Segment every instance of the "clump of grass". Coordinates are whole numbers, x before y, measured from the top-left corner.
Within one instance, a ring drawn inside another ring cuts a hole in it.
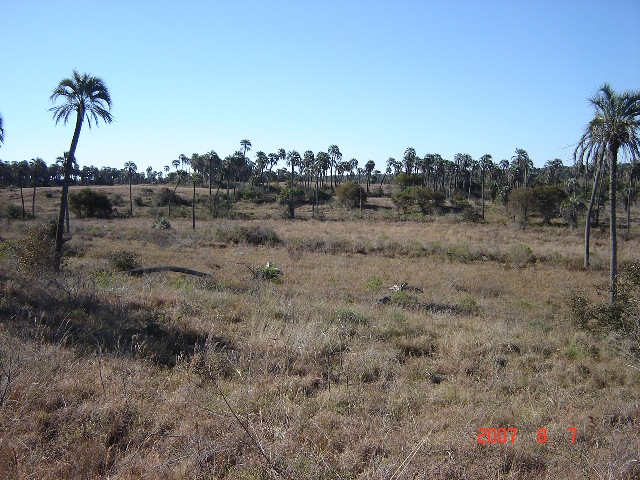
[[[480,309],[475,299],[470,296],[464,296],[459,302],[459,306],[465,313],[469,314],[474,315],[478,313]]]
[[[243,243],[251,245],[263,245],[272,246],[280,244],[282,241],[274,230],[266,227],[256,226],[249,227],[241,226],[236,227],[218,227],[215,233],[216,239],[221,242],[238,244]]]
[[[368,322],[367,316],[350,308],[339,308],[334,312],[334,316],[337,321],[342,324],[359,325],[366,325]]]
[[[164,217],[161,216],[156,219],[153,224],[153,228],[163,230],[172,228],[171,227],[170,222]]]
[[[269,281],[277,284],[282,283],[282,271],[276,266],[269,261],[266,265],[257,267],[254,272],[254,279]]]
[[[383,284],[382,280],[378,277],[376,276],[372,276],[365,282],[364,287],[370,290],[378,291],[382,288]]]
[[[536,263],[536,257],[533,253],[533,250],[528,246],[523,244],[519,244],[511,247],[509,254],[509,257],[512,263],[517,266],[523,266],[529,263]]]

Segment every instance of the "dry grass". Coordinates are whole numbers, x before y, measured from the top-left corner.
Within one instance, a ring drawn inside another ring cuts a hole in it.
[[[0,478],[434,478],[637,478],[640,473],[640,362],[626,339],[578,332],[571,322],[567,294],[579,290],[596,300],[595,286],[606,285],[606,235],[595,232],[601,268],[581,269],[582,235],[559,226],[519,229],[502,218],[498,207],[493,208],[485,224],[467,224],[449,216],[419,221],[388,221],[383,199],[362,218],[331,205],[323,206],[325,220],[281,221],[274,207],[243,205],[245,220],[199,218],[195,232],[188,218],[171,218],[171,230],[153,230],[153,219],[140,208],[133,218],[73,220],[65,272],[57,275],[21,269],[13,246],[33,223],[55,211],[55,199],[41,195],[35,221],[2,223],[0,251],[0,366],[13,376],[0,375],[0,454]],[[142,265],[177,265],[211,273],[214,281],[165,272],[135,278],[113,270],[107,257],[123,250],[136,251]],[[217,230],[256,226],[273,231],[283,242],[274,246],[221,242]],[[478,427],[517,427],[516,444],[477,445]],[[283,283],[253,280],[250,270],[269,261],[283,271]],[[388,287],[405,281],[423,291],[408,291],[393,304],[378,306],[376,298],[389,294]],[[622,262],[638,259],[638,231],[620,245]],[[538,428],[547,428],[547,444],[537,443]],[[569,427],[578,428],[576,443],[571,444]]]

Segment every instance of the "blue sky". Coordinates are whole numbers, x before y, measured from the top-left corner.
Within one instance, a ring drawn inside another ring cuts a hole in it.
[[[159,171],[180,155],[216,151],[222,157],[233,153],[245,137],[253,143],[251,158],[259,149],[268,154],[278,149],[324,151],[332,144],[338,145],[345,159],[357,158],[361,167],[371,158],[382,171],[389,157],[401,159],[407,146],[415,148],[419,156],[435,152],[450,160],[459,152],[477,158],[489,152],[496,162],[513,156],[516,148],[526,149],[537,167],[556,157],[571,165],[574,145],[593,112],[587,101],[606,80],[615,90],[640,89],[640,0],[545,0],[303,1],[179,1],[61,1],[0,0],[0,112],[4,118],[5,144],[0,147],[0,160],[13,161],[41,157],[49,164],[69,148],[74,123],[55,125],[51,118],[49,97],[54,87],[74,69],[101,77],[112,92],[114,123],[82,131],[76,155],[80,165],[122,167],[126,161],[135,161],[140,171],[150,166]]]

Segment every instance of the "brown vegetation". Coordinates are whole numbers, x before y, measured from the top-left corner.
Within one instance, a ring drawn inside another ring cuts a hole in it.
[[[524,229],[508,220],[503,205],[488,205],[485,223],[465,223],[458,214],[399,221],[390,198],[371,197],[361,217],[333,203],[320,206],[321,221],[311,219],[311,207],[296,209],[297,221],[282,220],[276,205],[235,204],[233,218],[212,220],[203,215],[195,232],[187,215],[171,218],[171,229],[153,229],[152,206],[134,207],[134,217],[72,220],[62,273],[44,268],[23,248],[44,243],[37,221],[2,220],[0,248],[0,478],[434,478],[637,478],[640,473],[640,364],[637,341],[619,334],[580,331],[572,320],[569,297],[576,291],[593,303],[607,286],[607,236],[595,231],[591,271],[582,268],[582,234],[557,223],[532,222]],[[171,271],[132,277],[115,268],[112,259],[122,252],[134,252],[139,267],[173,265],[213,275],[206,279]],[[478,445],[479,428],[518,428],[515,444]],[[638,259],[639,234],[633,231],[618,253],[622,265]],[[38,189],[38,220],[54,212],[57,195]],[[279,283],[251,274],[269,261],[282,272]],[[391,293],[388,287],[404,282],[422,289]],[[126,187],[103,188],[110,197],[126,196]],[[537,442],[540,427],[548,431],[545,445]],[[383,294],[394,300],[385,306],[375,302]],[[1,190],[2,203],[13,193]],[[578,429],[573,445],[569,428]]]

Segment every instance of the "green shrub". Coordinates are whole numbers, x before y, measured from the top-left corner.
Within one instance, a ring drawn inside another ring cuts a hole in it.
[[[13,204],[8,204],[5,208],[5,214],[6,218],[11,219],[18,219],[22,217],[22,209],[20,206]]]
[[[261,190],[255,189],[246,189],[238,192],[238,196],[244,200],[249,201],[257,205],[274,202],[275,201],[275,197]]]
[[[409,212],[412,208],[416,201],[415,197],[411,189],[407,188],[402,190],[399,192],[392,195],[392,201],[398,210],[405,214]]]
[[[171,200],[171,205],[177,206],[178,205],[185,205],[189,203],[176,194],[170,189],[166,187],[162,187],[155,197],[155,204],[158,206],[168,206]]]
[[[427,187],[416,187],[412,192],[416,202],[423,214],[432,214],[435,208],[441,208],[444,204],[446,196],[443,192],[433,190]]]
[[[51,219],[43,223],[28,228],[23,235],[22,240],[19,245],[19,253],[18,258],[20,268],[26,271],[37,273],[53,270],[53,262],[55,250],[55,241],[57,226],[55,219]]]
[[[217,240],[222,242],[238,244],[241,243],[245,243],[253,245],[268,245],[272,246],[281,243],[281,240],[273,229],[258,226],[248,227],[241,226],[239,227],[218,227],[215,234]]]
[[[614,305],[607,302],[595,305],[590,302],[581,294],[574,294],[569,299],[574,324],[580,329],[594,333],[618,332],[628,336],[636,342],[640,348],[640,261],[636,261],[622,270],[618,277],[617,299]]]
[[[113,253],[108,255],[107,259],[112,269],[116,271],[126,271],[141,267],[140,266],[139,259],[140,255],[138,253],[124,250]]]
[[[105,192],[93,190],[89,188],[84,188],[76,192],[69,193],[69,209],[80,218],[84,216],[91,217],[105,218],[110,216],[112,212],[112,204]]]
[[[561,187],[555,186],[540,186],[535,188],[531,191],[533,207],[534,209],[542,218],[543,223],[549,223],[551,219],[560,216],[560,207],[567,198],[567,194]]]
[[[508,198],[507,209],[510,215],[511,215],[515,218],[517,222],[523,225],[527,222],[529,215],[533,209],[534,205],[534,198],[532,190],[527,188],[517,188],[510,191]]]
[[[357,183],[349,181],[339,185],[336,191],[336,196],[339,203],[348,208],[356,208],[362,204],[366,203],[367,198],[366,191]]]
[[[289,186],[286,186],[281,189],[280,193],[277,198],[278,204],[283,205],[288,205],[290,201],[291,195],[293,195],[293,199],[295,204],[301,204],[306,202],[305,192],[302,188],[294,186],[292,190]]]
[[[570,228],[573,229],[577,228],[578,221],[579,217],[585,213],[586,209],[585,203],[578,199],[567,199],[561,204],[560,209],[560,214],[561,218],[565,220]]]

